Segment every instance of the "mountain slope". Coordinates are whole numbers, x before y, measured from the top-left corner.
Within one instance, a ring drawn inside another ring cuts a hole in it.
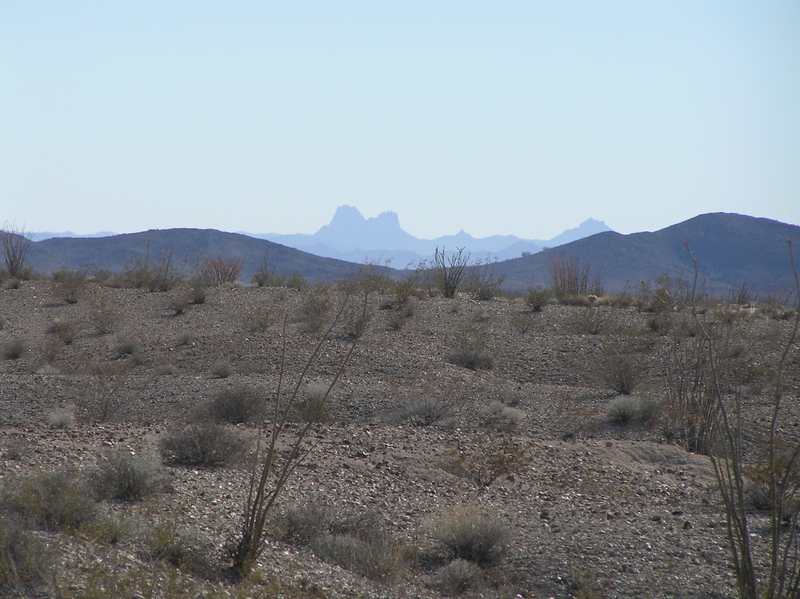
[[[54,238],[32,243],[28,255],[28,263],[38,271],[48,273],[63,267],[97,266],[119,272],[134,256],[143,259],[149,254],[150,260],[157,260],[166,252],[172,252],[172,263],[177,267],[188,272],[192,270],[203,255],[210,256],[220,255],[241,258],[244,264],[241,280],[248,281],[261,266],[266,256],[270,268],[283,275],[289,275],[296,271],[313,281],[334,282],[358,271],[360,265],[312,255],[289,247],[239,234],[222,232],[211,229],[169,229],[150,231],[99,238]]]
[[[516,288],[523,287],[531,281],[544,285],[549,284],[549,265],[551,257],[560,254],[578,257],[582,264],[590,265],[590,276],[600,275],[608,291],[619,291],[628,286],[636,286],[639,281],[652,280],[664,273],[690,280],[693,276],[693,264],[686,245],[697,260],[699,279],[709,291],[734,288],[746,281],[749,286],[765,292],[793,288],[787,241],[793,240],[795,256],[800,253],[800,227],[768,219],[725,213],[713,213],[699,216],[655,232],[646,232],[624,235],[613,232],[604,232],[529,256],[500,263],[496,267],[496,273],[506,275],[506,286]]]

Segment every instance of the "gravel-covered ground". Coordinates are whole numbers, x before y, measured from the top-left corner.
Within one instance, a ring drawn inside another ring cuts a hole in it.
[[[238,533],[252,457],[221,468],[184,467],[161,462],[160,441],[198,412],[196,408],[228,389],[247,389],[270,401],[283,363],[284,388],[292,388],[323,333],[309,331],[300,314],[309,297],[328,297],[333,307],[342,300],[342,292],[229,286],[211,289],[204,304],[186,305],[185,290],[157,293],[89,284],[71,305],[51,281],[25,281],[19,289],[0,288],[0,347],[20,339],[25,349],[17,359],[0,359],[0,476],[6,491],[32,473],[66,470],[76,481],[95,470],[99,459],[115,449],[151,458],[166,481],[164,492],[139,502],[100,501],[99,509],[121,532],[35,533],[52,548],[55,575],[30,595],[73,597],[251,596],[324,597],[439,597],[448,592],[440,570],[449,563],[433,537],[438,524],[464,505],[508,531],[507,552],[497,563],[472,571],[465,597],[733,597],[735,592],[723,516],[709,459],[665,442],[663,408],[669,374],[666,336],[652,331],[652,315],[632,308],[547,305],[542,313],[531,313],[520,300],[414,298],[405,309],[391,304],[392,294],[372,293],[366,306],[370,320],[330,398],[327,423],[314,424],[308,437],[311,450],[279,498],[266,547],[251,578],[236,585],[224,572],[226,542]],[[315,543],[296,543],[287,532],[285,512],[308,505],[325,506],[330,520],[343,514],[363,518],[392,551],[392,568],[370,578],[338,564]],[[753,371],[744,402],[754,424],[768,415],[768,370],[791,323],[755,312],[741,318],[743,350]],[[617,397],[604,381],[604,357],[614,347],[632,347],[646,374],[632,397],[638,406],[651,406],[649,418],[614,424],[607,416]],[[332,380],[351,344],[340,325],[312,364],[300,396]],[[154,557],[145,540],[156,529],[185,537],[206,565],[177,568]],[[794,347],[789,360],[785,432],[800,431],[798,351]],[[465,343],[484,342],[493,367],[473,370],[450,363],[446,358]],[[424,400],[442,411],[442,417],[427,427],[406,418],[409,407]],[[259,430],[253,423],[227,426],[252,441]],[[755,546],[763,541],[763,515],[753,512]],[[283,431],[289,443],[303,424],[295,421]]]

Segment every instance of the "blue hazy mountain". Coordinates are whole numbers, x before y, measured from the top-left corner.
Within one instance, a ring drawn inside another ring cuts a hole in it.
[[[305,251],[316,255],[355,262],[391,260],[396,268],[431,256],[437,247],[453,250],[463,248],[475,258],[484,258],[505,260],[539,252],[544,247],[554,247],[602,232],[611,231],[603,222],[591,218],[549,240],[529,240],[510,235],[497,235],[481,238],[474,237],[462,230],[455,234],[428,240],[415,237],[404,231],[400,225],[398,214],[391,211],[384,212],[373,218],[364,218],[357,208],[345,204],[337,209],[330,223],[322,227],[314,234],[246,234]]]

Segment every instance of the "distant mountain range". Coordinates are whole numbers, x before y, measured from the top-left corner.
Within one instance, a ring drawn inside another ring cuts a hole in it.
[[[691,253],[697,261],[699,282],[709,291],[719,292],[734,289],[745,283],[752,289],[762,292],[790,291],[795,287],[789,257],[788,242],[792,241],[796,265],[800,268],[800,227],[768,219],[725,213],[712,213],[702,215],[655,232],[644,232],[627,235],[611,232],[604,232],[529,256],[505,261],[496,265],[496,272],[506,277],[507,286],[520,289],[531,282],[549,286],[549,270],[551,257],[560,254],[577,257],[581,263],[590,267],[590,276],[599,275],[608,291],[617,292],[627,287],[635,289],[639,282],[652,280],[665,273],[691,282],[694,274]]]
[[[330,223],[322,227],[314,234],[244,234],[278,243],[317,255],[354,262],[375,261],[384,262],[389,259],[395,267],[402,268],[433,256],[436,247],[451,250],[462,247],[475,258],[505,260],[539,252],[544,247],[553,247],[601,232],[612,230],[605,223],[589,218],[576,228],[568,230],[550,240],[529,240],[509,235],[499,235],[483,238],[475,238],[462,230],[455,235],[444,236],[429,240],[414,237],[401,228],[398,215],[393,211],[384,212],[373,218],[364,218],[357,208],[343,204],[337,209]]]
[[[696,259],[700,279],[711,292],[733,289],[745,282],[754,290],[766,292],[793,289],[793,276],[789,260],[788,241],[793,242],[795,260],[800,266],[800,227],[772,220],[727,213],[713,213],[699,216],[655,232],[645,232],[628,235],[605,231],[551,248],[493,264],[494,273],[505,277],[505,286],[510,289],[523,289],[531,283],[549,286],[549,265],[552,257],[559,254],[574,256],[590,268],[590,276],[600,275],[608,292],[616,292],[665,274],[690,280],[694,271],[687,245]],[[318,256],[273,242],[245,235],[212,230],[172,229],[96,238],[53,238],[32,243],[28,256],[29,264],[39,271],[48,274],[61,267],[99,266],[118,271],[134,257],[156,259],[165,252],[172,252],[173,263],[190,270],[202,255],[239,256],[245,264],[241,281],[248,282],[265,260],[278,273],[288,275],[296,271],[313,281],[334,282],[358,272],[366,256],[360,255],[356,263]],[[357,228],[356,213],[344,209],[341,220],[337,218],[317,234],[331,235],[343,226],[348,215]],[[434,239],[441,245],[460,247],[468,236]],[[397,217],[383,216],[369,220],[389,223],[388,231],[403,231],[391,224]],[[402,271],[387,269],[394,276],[402,276]]]

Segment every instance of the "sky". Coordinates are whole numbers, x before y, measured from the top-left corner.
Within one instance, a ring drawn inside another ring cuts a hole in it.
[[[30,231],[123,232],[182,227],[270,233],[312,233],[329,222],[340,204],[356,206],[366,218],[394,210],[407,233],[429,239],[463,230],[477,237],[506,233],[529,239],[548,239],[592,216],[620,233],[657,230],[706,212],[733,212],[800,224],[800,1],[756,1],[451,1],[125,1],[4,0],[0,5],[0,219]]]

